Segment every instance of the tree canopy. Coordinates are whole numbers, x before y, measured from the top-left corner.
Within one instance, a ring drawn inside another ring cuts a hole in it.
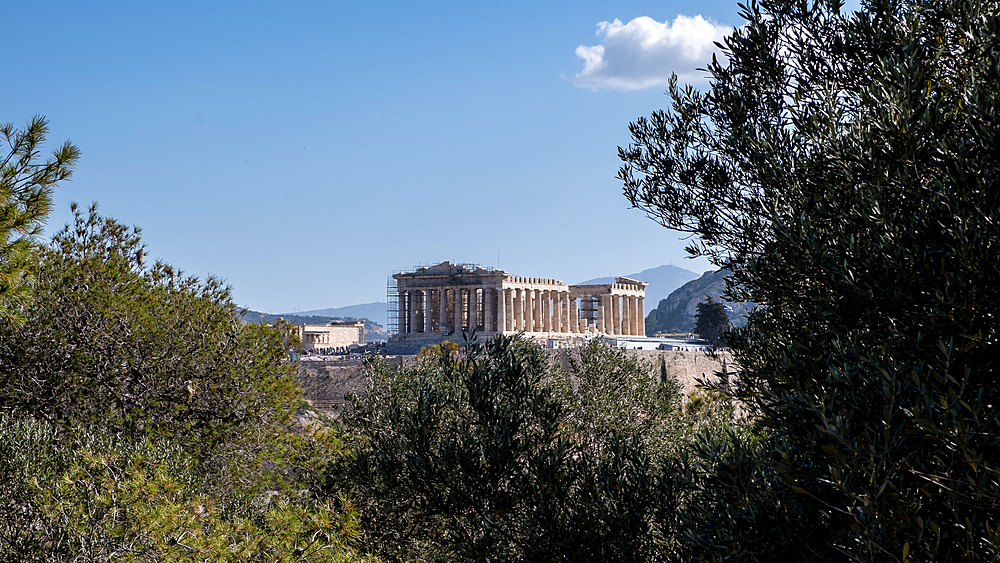
[[[227,287],[217,278],[197,279],[159,261],[146,260],[138,229],[74,207],[74,219],[40,251],[32,301],[23,308],[25,323],[0,327],[0,561],[201,561],[210,558],[280,561],[342,561],[354,558],[343,540],[356,535],[355,512],[334,496],[318,497],[328,461],[341,442],[332,434],[293,419],[302,402],[289,352],[296,336],[289,325],[244,323]]]
[[[99,424],[132,437],[156,436],[172,438],[204,461],[225,457],[220,448],[250,454],[281,426],[287,423],[301,396],[294,379],[294,367],[288,360],[289,332],[280,326],[242,323],[228,287],[213,277],[202,281],[159,261],[145,261],[139,231],[98,214],[94,206],[86,214],[74,206],[75,220],[54,236],[52,245],[42,250],[34,296],[23,325],[0,330],[0,409],[14,415],[35,417],[63,424]]]
[[[344,420],[355,437],[346,470],[351,488],[365,499],[362,514],[368,548],[386,561],[590,561],[595,560],[662,561],[672,544],[677,492],[675,481],[658,477],[686,433],[678,419],[679,385],[672,379],[657,380],[651,365],[594,340],[569,358],[568,365],[552,374],[548,356],[539,346],[521,337],[499,337],[468,345],[460,358],[444,347],[414,366],[392,369],[380,358],[371,363],[366,394],[354,398]]]
[[[725,308],[725,304],[714,300],[710,295],[706,302],[697,304],[697,311],[695,332],[703,339],[713,346],[718,346],[722,345],[722,337],[724,332],[730,328],[730,320]]]
[[[728,339],[739,368],[733,391],[755,422],[755,438],[707,446],[702,468],[691,546],[701,557],[743,560],[993,560],[998,557],[1000,490],[999,404],[1000,338],[1000,159],[1000,4],[979,0],[872,0],[856,13],[842,13],[838,2],[762,0],[744,7],[745,25],[737,28],[708,68],[712,81],[707,91],[670,85],[670,108],[630,124],[634,143],[620,150],[625,197],[659,223],[700,237],[688,250],[732,270],[731,299],[762,304]]]

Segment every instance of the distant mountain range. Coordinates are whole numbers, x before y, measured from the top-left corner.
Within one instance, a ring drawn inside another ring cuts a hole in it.
[[[671,292],[690,281],[699,278],[701,274],[682,268],[671,265],[665,265],[618,277],[625,277],[648,283],[644,303],[644,314],[647,314],[656,308],[659,301],[669,296]],[[602,277],[581,282],[577,285],[612,283],[616,277]]]
[[[369,319],[348,315],[338,315],[334,316],[297,313],[271,314],[263,313],[257,311],[247,310],[243,317],[244,321],[253,323],[260,322],[271,323],[280,318],[295,324],[312,324],[323,325],[335,320],[365,320],[364,334],[366,342],[373,342],[386,341],[389,333],[385,327]],[[386,317],[383,310],[383,317]],[[324,310],[329,311],[334,309]]]
[[[387,326],[387,304],[383,302],[374,302],[335,308],[321,309],[317,310],[301,311],[288,314],[303,316],[346,317],[351,317],[361,319],[367,319],[376,323],[382,326]]]

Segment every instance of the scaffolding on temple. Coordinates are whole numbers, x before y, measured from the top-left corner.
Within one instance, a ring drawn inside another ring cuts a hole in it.
[[[421,269],[435,266],[432,264],[418,264],[408,270],[397,270],[387,277],[387,291],[386,295],[387,311],[387,331],[390,337],[400,333],[399,319],[400,303],[400,298],[397,281],[394,275],[414,273]],[[474,263],[451,263],[452,267],[465,270],[469,272],[474,272],[480,269],[493,272],[495,268]],[[468,304],[463,302],[462,318],[467,318],[468,314],[467,308]],[[477,314],[481,324],[484,313],[481,309]]]
[[[599,298],[594,296],[588,296],[580,299],[579,312],[579,318],[584,319],[587,327],[596,326],[598,319],[598,314]]]
[[[397,288],[397,282],[391,273],[387,279],[387,332],[390,337],[398,333],[398,324],[399,298]],[[400,273],[398,270],[392,274]]]

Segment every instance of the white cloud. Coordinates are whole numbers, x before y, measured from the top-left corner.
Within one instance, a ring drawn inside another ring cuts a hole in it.
[[[584,70],[574,77],[575,86],[592,89],[635,90],[667,85],[671,73],[676,73],[681,81],[694,81],[704,76],[694,70],[707,67],[716,48],[714,44],[732,32],[732,28],[715,24],[698,15],[693,17],[678,15],[673,22],[659,22],[647,16],[638,17],[623,25],[617,18],[612,22],[600,22],[597,27],[597,36],[602,37],[601,44],[593,46],[580,45],[574,53],[585,62]]]

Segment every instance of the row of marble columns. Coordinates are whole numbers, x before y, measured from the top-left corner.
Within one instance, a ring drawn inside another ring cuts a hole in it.
[[[569,291],[522,288],[479,288],[455,286],[447,289],[399,290],[398,329],[401,334],[415,333],[450,332],[463,328],[473,327],[486,332],[584,333],[593,331],[614,335],[645,336],[643,297],[615,294],[602,294],[584,298],[588,303],[571,297]],[[449,315],[449,302],[452,306]]]
[[[399,291],[398,328],[400,333],[413,333],[450,332],[463,328],[475,327],[479,330],[494,331],[494,291],[490,289],[457,286],[449,288]]]
[[[521,288],[507,288],[498,290],[503,294],[498,312],[499,323],[507,332],[584,333],[593,331],[607,334],[644,336],[643,298],[637,296],[606,294],[579,299],[571,296],[568,291]],[[584,300],[591,300],[597,303],[585,304]],[[591,310],[596,314],[596,318],[590,318]]]

